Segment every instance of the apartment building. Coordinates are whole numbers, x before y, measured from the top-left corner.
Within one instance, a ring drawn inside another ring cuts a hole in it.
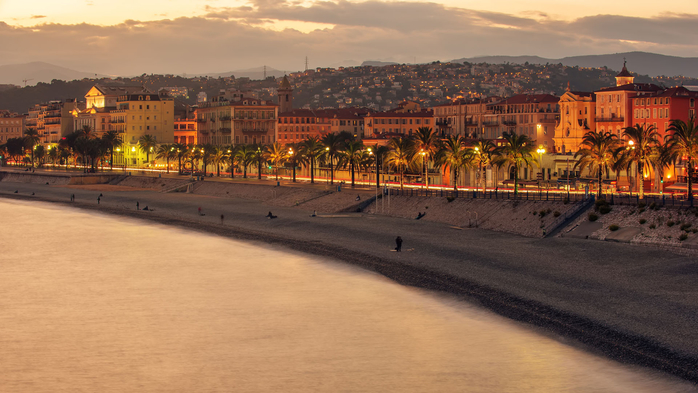
[[[8,139],[23,137],[23,131],[25,127],[25,116],[5,110],[0,110],[0,144],[6,143]]]
[[[26,128],[37,131],[40,139],[40,143],[44,145],[57,144],[62,137],[74,132],[74,124],[72,114],[73,110],[81,108],[74,98],[61,101],[51,101],[47,103],[36,104],[29,109],[29,114],[26,120]]]
[[[272,102],[243,96],[239,101],[229,101],[222,96],[218,96],[208,102],[202,103],[196,108],[197,138],[199,144],[227,145],[234,144],[253,144],[258,143],[265,144],[272,143],[278,139],[277,123],[279,106]]]

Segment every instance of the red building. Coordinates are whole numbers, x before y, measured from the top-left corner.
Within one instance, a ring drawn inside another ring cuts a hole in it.
[[[654,91],[638,92],[636,96],[632,101],[632,125],[640,124],[647,126],[655,126],[663,138],[667,135],[668,126],[670,126],[671,120],[676,119],[686,121],[695,115],[696,98],[698,98],[698,91],[681,86]]]

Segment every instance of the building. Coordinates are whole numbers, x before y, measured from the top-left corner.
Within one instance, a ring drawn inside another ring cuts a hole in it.
[[[287,77],[284,76],[277,91],[278,96],[279,108],[279,113],[284,113],[289,112],[293,110],[293,90]]]
[[[559,98],[548,94],[521,94],[487,105],[488,110],[484,117],[484,139],[497,139],[507,132],[514,132],[520,135],[526,135],[535,140],[537,145],[542,147],[549,151],[553,149],[553,140],[554,132],[559,116]]]
[[[565,154],[569,152],[574,153],[579,150],[584,136],[588,132],[596,129],[596,97],[594,93],[586,92],[571,91],[568,84],[567,90],[560,98],[560,120],[555,128],[553,140],[554,140],[554,152]]]
[[[25,127],[25,116],[5,110],[0,110],[0,144],[6,143],[8,139],[23,137],[23,131]]]
[[[279,106],[272,102],[243,96],[239,101],[229,101],[222,96],[218,96],[208,102],[200,104],[196,111],[197,133],[197,140],[199,144],[211,144],[220,146],[234,144],[254,144],[259,143],[263,144],[272,143],[278,139],[277,123]]]
[[[371,139],[398,136],[411,136],[418,128],[425,127],[434,128],[434,118],[432,110],[424,110],[416,102],[402,102],[396,109],[386,112],[374,112],[366,114],[364,118],[364,127],[363,138]]]
[[[278,121],[278,130],[279,142],[284,144],[291,143],[298,143],[310,137],[322,138],[326,134],[331,132],[331,126],[329,118],[324,111],[316,111],[308,109],[296,109],[286,112],[280,113]]]
[[[68,99],[63,101],[51,101],[47,103],[36,104],[29,109],[29,114],[26,120],[26,128],[32,130],[36,130],[39,136],[41,144],[46,145],[54,144],[58,143],[60,139],[74,131],[74,125],[72,113],[74,109],[80,109],[75,99]]]
[[[172,98],[162,97],[157,94],[149,93],[140,93],[138,94],[123,94],[117,98],[116,109],[111,111],[111,129],[118,132],[123,143],[120,153],[115,158],[115,165],[138,165],[145,162],[146,154],[139,151],[138,144],[141,137],[149,134],[157,143],[174,143],[174,103]],[[151,160],[154,155],[150,154]]]
[[[631,124],[635,125],[654,126],[660,133],[662,140],[666,135],[672,119],[677,119],[685,121],[695,117],[696,101],[698,97],[698,89],[692,89],[682,86],[652,91],[642,91],[637,93],[632,101],[632,108],[631,112],[632,116]]]

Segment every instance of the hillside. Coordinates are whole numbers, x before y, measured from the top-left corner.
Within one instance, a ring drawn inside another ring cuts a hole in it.
[[[456,59],[452,62],[486,63],[495,64],[506,63],[523,64],[527,63],[534,64],[562,64],[568,66],[573,66],[597,68],[606,67],[616,70],[621,69],[624,59],[627,60],[629,70],[635,73],[656,77],[661,76],[684,76],[698,79],[698,57],[681,57],[642,52],[628,52],[612,54],[579,56],[567,57],[558,59],[546,58],[535,56],[486,56]]]
[[[55,79],[68,81],[98,76],[94,73],[77,71],[63,67],[43,62],[33,62],[31,63],[4,65],[0,66],[0,84],[11,84],[21,86],[25,86],[24,80],[27,80],[26,84],[33,85],[41,82],[48,83]]]

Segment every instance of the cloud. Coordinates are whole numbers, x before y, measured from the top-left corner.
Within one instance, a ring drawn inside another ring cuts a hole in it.
[[[37,19],[46,18],[46,16],[44,15],[33,15],[32,14],[31,19]]]
[[[154,21],[129,20],[114,26],[45,24],[29,27],[16,27],[0,22],[0,57],[6,63],[45,61],[84,71],[125,75],[148,73],[188,73],[219,72],[265,65],[288,71],[302,70],[306,54],[312,67],[335,64],[347,58],[404,62],[443,60],[482,55],[537,55],[549,57],[642,50],[682,56],[698,56],[698,15],[664,14],[654,18],[642,18],[613,15],[598,15],[570,21],[557,20],[548,15],[532,12],[519,15],[479,11],[425,2],[386,2],[375,0],[357,3],[344,0],[295,3],[284,0],[254,0],[242,7],[207,7],[205,16]],[[323,24],[323,28],[304,33],[294,28],[277,28],[295,24]]]

